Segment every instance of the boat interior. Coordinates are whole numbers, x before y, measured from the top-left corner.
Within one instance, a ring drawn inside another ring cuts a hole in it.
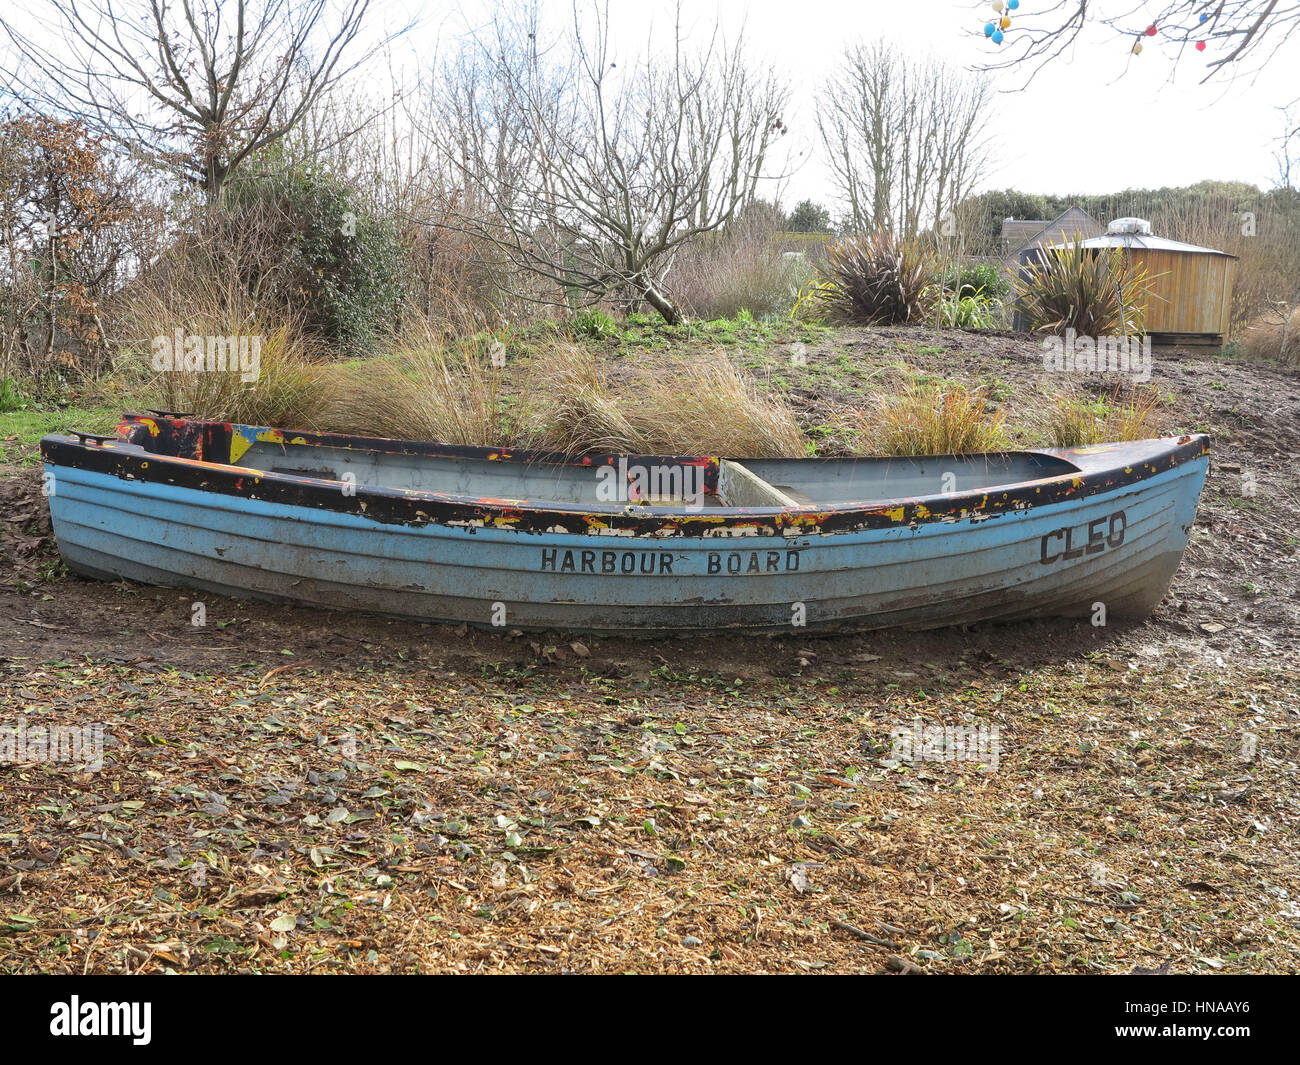
[[[362,438],[317,437],[256,428],[205,423],[207,445],[200,449],[205,459],[273,473],[351,483],[368,487],[537,503],[590,505],[629,504],[698,508],[772,507],[795,508],[870,502],[968,492],[1080,473],[1078,466],[1056,456],[1034,452],[929,457],[768,459],[667,458],[644,456],[602,456],[580,459],[524,453],[506,454],[486,448],[454,448]],[[182,434],[163,433],[149,437],[133,435],[147,450],[191,457]]]
[[[814,460],[760,459],[741,462],[725,459],[683,461],[632,456],[621,462],[584,465],[388,453],[345,448],[259,442],[249,449],[238,464],[277,473],[340,480],[350,472],[358,485],[422,492],[569,504],[632,503],[661,506],[800,508],[971,491],[1079,472],[1071,463],[1051,456],[1027,453],[929,458],[857,458]]]

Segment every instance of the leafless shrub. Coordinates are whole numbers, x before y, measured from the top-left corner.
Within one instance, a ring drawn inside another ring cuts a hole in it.
[[[716,30],[702,50],[687,49],[679,8],[673,39],[650,61],[613,60],[607,8],[598,9],[592,27],[578,17],[554,40],[534,8],[520,19],[498,14],[487,30],[470,33],[465,50],[439,72],[429,91],[443,102],[432,132],[465,193],[457,208],[457,225],[490,244],[520,273],[543,281],[542,291],[521,290],[521,297],[563,306],[645,302],[673,323],[682,315],[663,276],[675,250],[725,225],[755,194],[776,140],[786,131],[781,116],[788,90],[772,75],[755,73],[740,42],[726,42]]]
[[[709,319],[733,317],[743,309],[758,317],[788,314],[800,287],[814,276],[815,268],[808,256],[820,250],[816,240],[795,240],[798,250],[788,251],[782,237],[784,221],[778,208],[757,203],[741,212],[719,233],[705,235],[678,250],[667,273],[666,286],[676,294],[684,311],[693,316]]]

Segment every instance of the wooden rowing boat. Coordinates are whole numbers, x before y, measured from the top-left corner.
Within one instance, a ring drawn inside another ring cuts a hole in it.
[[[1165,593],[1185,547],[1208,466],[1208,439],[1197,435],[1074,448],[919,458],[760,459],[603,455],[578,457],[305,432],[197,420],[166,412],[125,415],[116,436],[50,435],[42,440],[52,518],[61,554],[71,569],[86,576],[186,587],[220,594],[501,628],[647,633],[927,627],[1039,616],[1138,616],[1150,612]]]

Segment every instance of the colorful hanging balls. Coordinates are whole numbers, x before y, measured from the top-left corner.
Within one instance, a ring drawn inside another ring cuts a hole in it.
[[[1134,43],[1132,50],[1134,55],[1140,55],[1143,49],[1141,42],[1140,41]]]
[[[1199,17],[1199,22],[1203,23],[1208,20],[1209,16],[1208,14],[1202,13]],[[1018,0],[1014,0],[1015,3],[1018,3]]]
[[[1203,52],[1206,48],[1206,41],[1198,41],[1195,46],[1197,50]]]
[[[1156,24],[1152,24],[1147,27],[1145,31],[1145,35],[1150,37],[1156,35],[1158,31]]]
[[[1000,21],[1000,26],[1003,30],[1008,29],[1011,25],[1011,20],[1009,16],[1004,16]]]
[[[1003,4],[1002,0],[994,0],[992,7],[994,11],[1000,13],[1003,9]]]
[[[1004,39],[1004,35],[1001,30],[996,30],[992,35],[992,39],[994,43],[1000,45]]]
[[[1018,9],[1019,5],[1019,0],[1007,0],[1007,8],[1010,10],[1014,10]]]
[[[986,37],[992,37],[996,28],[992,22],[985,24],[984,29],[984,33]]]

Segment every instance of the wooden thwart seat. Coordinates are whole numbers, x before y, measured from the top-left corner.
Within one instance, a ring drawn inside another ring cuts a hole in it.
[[[730,460],[722,460],[719,465],[717,494],[724,506],[737,507],[767,507],[798,508],[801,504],[787,494],[755,474],[740,463]]]

